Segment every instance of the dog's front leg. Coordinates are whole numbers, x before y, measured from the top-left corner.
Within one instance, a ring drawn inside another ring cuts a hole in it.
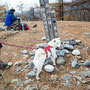
[[[55,57],[51,56],[51,60],[53,61],[53,65],[56,66],[55,59]]]
[[[56,52],[55,49],[51,49],[51,54],[52,52],[51,56],[52,62],[53,60],[53,65],[56,66],[55,60],[57,55],[56,56]]]

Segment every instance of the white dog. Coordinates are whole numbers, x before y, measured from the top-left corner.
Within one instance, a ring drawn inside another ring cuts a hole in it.
[[[53,65],[57,65],[55,64],[55,60],[57,57],[56,52],[56,48],[59,48],[61,46],[61,42],[59,38],[56,38],[52,40],[48,43],[48,45],[45,50],[40,48],[37,50],[36,49],[34,60],[32,62],[34,70],[36,70],[36,79],[39,80],[39,78],[40,80],[39,75],[41,71],[45,61],[48,55],[48,59],[50,57],[53,62]]]

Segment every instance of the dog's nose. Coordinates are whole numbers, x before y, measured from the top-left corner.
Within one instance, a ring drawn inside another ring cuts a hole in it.
[[[61,48],[58,47],[55,49],[59,50]]]

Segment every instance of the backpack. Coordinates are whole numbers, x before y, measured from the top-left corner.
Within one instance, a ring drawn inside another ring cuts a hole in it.
[[[28,25],[24,23],[24,30],[29,30],[29,29]],[[21,31],[22,29],[22,23],[19,28],[20,28]]]

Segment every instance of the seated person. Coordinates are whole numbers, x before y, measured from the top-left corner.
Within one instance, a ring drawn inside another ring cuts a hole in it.
[[[11,9],[7,12],[5,20],[5,26],[8,26],[7,30],[8,29],[13,29],[14,24],[15,25],[18,25],[20,22],[20,18],[18,18],[14,16],[15,10],[16,9]]]

